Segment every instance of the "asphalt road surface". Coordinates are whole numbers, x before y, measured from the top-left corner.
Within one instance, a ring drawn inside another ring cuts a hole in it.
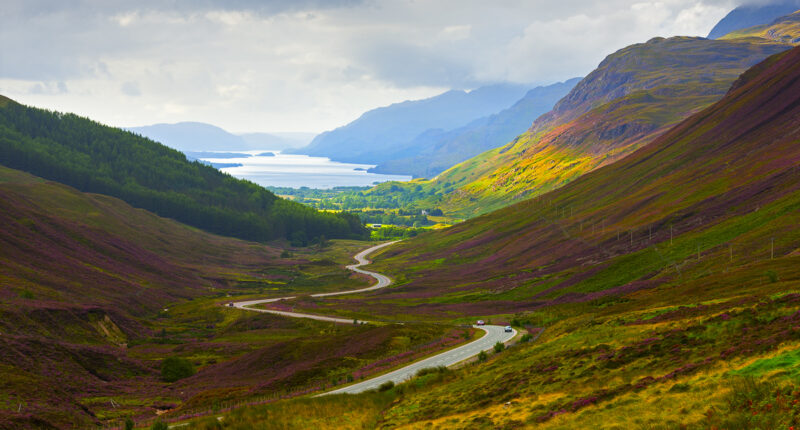
[[[412,378],[420,369],[444,366],[452,366],[477,355],[482,351],[491,350],[497,342],[505,343],[512,339],[517,334],[516,329],[506,333],[503,326],[486,325],[473,327],[486,331],[485,335],[474,341],[445,352],[432,356],[385,374],[338,389],[321,394],[325,395],[345,393],[355,394],[377,388],[385,382],[391,381],[396,384]],[[391,285],[391,279],[382,274],[365,270],[359,267],[370,263],[366,256],[373,252],[396,242],[382,243],[362,251],[354,256],[357,263],[346,267],[350,270],[368,275],[376,279],[376,283],[369,287],[361,289],[330,293],[322,293],[311,295],[311,297],[324,297],[358,293],[376,290]],[[233,306],[240,309],[298,318],[308,318],[323,321],[352,324],[354,319],[350,319],[267,309],[253,308],[254,305],[277,302],[294,298],[288,297],[233,302]],[[365,323],[369,321],[357,321]]]
[[[474,326],[487,332],[483,337],[465,345],[456,348],[416,362],[402,368],[393,371],[358,383],[321,394],[325,395],[346,393],[355,394],[377,388],[385,382],[391,381],[397,384],[412,378],[420,369],[444,366],[449,367],[475,356],[481,352],[491,350],[497,342],[505,343],[517,334],[515,330],[509,333],[504,332],[504,327],[491,325]]]

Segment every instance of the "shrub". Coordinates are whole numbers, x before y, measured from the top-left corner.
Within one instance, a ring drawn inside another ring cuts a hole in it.
[[[532,336],[530,333],[526,333],[520,338],[520,342],[528,342],[532,340]]]
[[[133,430],[135,426],[135,425],[134,421],[130,418],[126,418],[124,422],[124,429],[127,430]]]
[[[765,274],[771,283],[775,283],[778,282],[779,278],[777,273],[775,271],[771,270],[770,270],[765,273]]]
[[[494,346],[494,351],[495,353],[499,353],[503,351],[505,349],[505,345],[502,343],[498,341]]]
[[[485,351],[481,351],[478,355],[478,360],[479,362],[483,362],[487,360],[488,357]]]
[[[158,420],[151,425],[150,430],[168,430],[169,426],[165,423],[162,421]]]
[[[19,294],[20,297],[24,299],[34,299],[34,295],[31,291],[26,289]]]
[[[393,388],[395,385],[393,381],[388,381],[383,383],[378,387],[378,391],[380,392],[384,392],[389,390]]]
[[[169,382],[173,382],[193,375],[195,371],[191,363],[186,359],[178,357],[169,357],[162,362],[161,373],[162,380]]]
[[[281,258],[289,258],[293,257],[293,254],[289,251],[284,249],[280,255]]]
[[[440,373],[444,373],[449,371],[448,367],[442,366],[436,366],[438,367],[421,368],[416,374],[417,377],[423,376],[429,374]]]

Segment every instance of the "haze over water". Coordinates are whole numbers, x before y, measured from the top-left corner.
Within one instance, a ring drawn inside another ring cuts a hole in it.
[[[239,179],[245,179],[263,186],[288,187],[298,188],[303,186],[311,188],[327,189],[339,186],[368,186],[378,182],[412,180],[411,176],[375,174],[367,172],[373,165],[343,163],[333,161],[324,157],[315,157],[304,155],[282,154],[278,151],[270,150],[255,150],[253,151],[235,151],[239,153],[254,155],[250,157],[232,158],[202,158],[202,160],[217,163],[239,163],[242,167],[229,167],[219,169]],[[274,153],[276,156],[262,156],[256,155],[268,152]]]

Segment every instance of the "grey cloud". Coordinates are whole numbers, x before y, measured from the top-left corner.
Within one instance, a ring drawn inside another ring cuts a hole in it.
[[[272,14],[304,10],[314,10],[356,6],[363,4],[365,0],[172,0],[168,1],[160,0],[141,0],[133,2],[126,0],[82,0],[74,1],[52,0],[28,0],[9,4],[5,11],[9,14],[29,18],[68,11],[79,11],[84,15],[106,15],[134,11],[153,11],[187,13],[203,12],[212,10],[233,11],[246,11],[267,14]]]

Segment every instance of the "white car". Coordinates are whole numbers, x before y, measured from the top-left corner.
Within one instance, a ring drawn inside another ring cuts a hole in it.
[[[513,332],[513,328],[510,326],[505,326],[504,331],[508,333]]]
[[[476,324],[476,325],[481,326],[485,325],[485,322],[482,320],[478,320]]]

